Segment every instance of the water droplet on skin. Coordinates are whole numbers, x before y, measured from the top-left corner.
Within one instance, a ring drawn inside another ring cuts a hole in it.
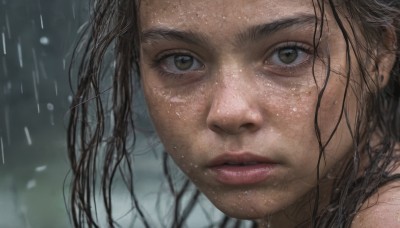
[[[333,173],[329,172],[326,177],[328,177],[326,178],[333,180],[331,179],[335,179],[335,175]]]
[[[294,112],[297,112],[298,109],[296,107],[292,109]]]

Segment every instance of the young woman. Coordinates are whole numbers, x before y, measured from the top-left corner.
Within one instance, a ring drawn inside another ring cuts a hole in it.
[[[165,0],[98,0],[94,2],[89,26],[82,40],[78,81],[71,109],[68,143],[73,176],[71,192],[71,213],[75,227],[98,227],[92,200],[97,177],[101,178],[101,188],[110,228],[117,224],[112,215],[112,184],[116,172],[121,172],[132,195],[134,210],[141,218],[144,226],[150,226],[140,207],[133,190],[132,149],[135,142],[135,108],[133,100],[137,90],[143,90],[151,119],[166,152],[199,190],[219,209],[227,215],[217,226],[232,226],[231,219],[254,221],[254,227],[400,227],[399,148],[400,131],[399,102],[400,94],[399,77],[400,1],[381,0]],[[172,227],[182,227],[198,196],[194,194],[185,208],[180,201],[188,183],[178,190],[170,184],[176,203]],[[111,90],[113,100],[106,100],[101,96],[106,89]],[[166,166],[166,177],[171,182]],[[111,62],[111,71],[105,66]]]

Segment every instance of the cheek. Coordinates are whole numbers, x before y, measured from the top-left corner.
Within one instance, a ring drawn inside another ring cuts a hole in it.
[[[334,74],[333,78],[325,91],[321,100],[321,104],[318,117],[318,125],[321,137],[322,146],[325,146],[325,154],[328,160],[327,168],[333,168],[334,163],[342,159],[351,153],[353,143],[350,128],[354,130],[354,126],[356,115],[357,103],[357,99],[350,86],[346,95],[346,92],[345,82],[343,78],[335,75]]]
[[[159,137],[167,152],[168,152],[175,158],[180,158],[185,155],[180,151],[187,151],[188,147],[191,143],[195,144],[197,136],[200,132],[200,128],[204,128],[205,123],[200,120],[205,119],[203,110],[206,105],[203,89],[196,90],[193,94],[187,95],[183,95],[179,92],[173,92],[174,90],[166,88],[147,86],[145,82],[143,85],[144,92],[150,115]]]

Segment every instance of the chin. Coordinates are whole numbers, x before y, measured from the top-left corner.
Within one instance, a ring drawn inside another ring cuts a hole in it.
[[[244,220],[254,220],[266,218],[269,215],[276,213],[280,211],[279,209],[272,205],[265,205],[262,200],[243,200],[236,196],[236,199],[224,200],[211,200],[214,206],[226,215],[233,218]]]
[[[266,217],[271,214],[265,211],[266,210],[260,211],[256,211],[255,208],[251,207],[234,207],[228,208],[215,206],[220,210],[226,215],[232,218],[234,218],[244,220],[256,220],[266,218]]]

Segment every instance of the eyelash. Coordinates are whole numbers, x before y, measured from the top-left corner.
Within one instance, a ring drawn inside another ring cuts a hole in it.
[[[301,68],[310,63],[310,59],[311,60],[314,53],[313,54],[313,49],[309,46],[303,43],[295,42],[286,42],[275,47],[267,54],[265,59],[266,59],[264,63],[269,67],[271,67],[277,70],[284,71],[293,71]],[[270,59],[276,54],[280,51],[286,49],[295,49],[307,55],[305,60],[297,64],[286,64],[288,65],[283,64],[280,66],[277,64],[269,64],[269,59]]]
[[[313,54],[313,49],[309,46],[303,43],[295,42],[285,42],[287,43],[282,43],[273,48],[272,50],[267,52],[268,53],[264,59],[264,63],[272,72],[280,74],[290,72],[303,68],[310,63],[311,58]],[[180,74],[170,72],[163,67],[163,62],[171,57],[184,56],[188,56],[198,63],[204,68],[205,66],[200,59],[190,52],[183,50],[171,50],[163,53],[157,56],[152,62],[151,67],[157,70],[160,75],[169,78],[178,79],[183,75],[188,74],[199,73],[197,72],[189,70]],[[281,66],[278,64],[270,64],[270,59],[280,51],[285,49],[294,49],[303,53],[307,55],[305,60],[297,64],[289,64],[285,65],[283,62]]]
[[[203,69],[204,68],[204,64],[194,55],[190,52],[181,50],[171,50],[173,51],[168,51],[163,53],[160,55],[156,56],[151,65],[152,68],[157,70],[159,74],[160,75],[164,77],[173,78],[178,78],[183,75],[188,73],[185,73],[179,74],[168,72],[167,70],[163,69],[163,61],[166,61],[169,57],[180,56],[189,56],[202,65]],[[190,73],[194,73],[192,72],[187,72]]]

